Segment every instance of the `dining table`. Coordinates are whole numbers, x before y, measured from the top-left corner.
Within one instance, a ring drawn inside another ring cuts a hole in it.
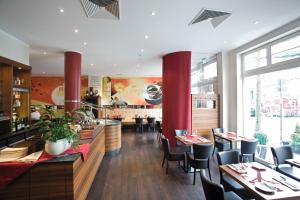
[[[262,200],[300,200],[300,182],[290,178],[272,169],[257,162],[251,162],[249,163],[244,163],[225,165],[221,165],[220,169],[223,173],[227,175],[233,179],[241,185],[253,195],[255,199]]]
[[[285,162],[286,163],[296,167],[300,168],[300,159],[286,159]],[[300,177],[300,174],[299,175]]]
[[[243,140],[249,140],[254,138],[245,138],[247,137],[237,135],[237,133],[233,132],[227,132],[225,133],[216,133],[214,134],[215,136],[216,137],[230,142],[230,149],[233,149],[233,144],[235,144],[235,148],[237,146],[237,142],[241,142]]]
[[[190,146],[193,144],[208,144],[212,143],[212,141],[208,139],[198,135],[186,135],[182,136],[175,136],[175,137],[177,140],[185,145]]]

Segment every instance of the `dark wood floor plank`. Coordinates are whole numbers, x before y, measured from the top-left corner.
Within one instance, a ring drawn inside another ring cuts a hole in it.
[[[178,162],[170,162],[169,167],[169,174],[165,175],[165,166],[163,169],[161,165],[163,154],[160,144],[156,139],[156,134],[152,133],[146,133],[122,132],[122,147],[120,155],[112,157],[105,157],[99,169],[87,198],[89,200],[173,200],[205,199],[204,196],[200,179],[199,173],[197,174],[196,181],[196,185],[193,185],[193,173],[186,174],[178,166]],[[211,162],[211,167],[212,177],[217,183],[219,180],[218,167],[214,158]]]

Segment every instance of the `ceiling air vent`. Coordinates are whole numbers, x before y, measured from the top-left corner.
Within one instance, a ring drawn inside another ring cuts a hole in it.
[[[119,0],[81,0],[82,5],[86,14],[88,18],[95,18],[114,19],[120,19],[119,2]]]
[[[190,25],[192,25],[201,22],[209,20],[214,28],[215,28],[219,25],[225,20],[229,17],[230,17],[232,13],[225,12],[221,11],[218,11],[206,9],[202,9],[194,18],[189,24]]]
[[[110,5],[118,1],[116,0],[89,0],[92,2],[97,5],[101,7],[105,7]]]

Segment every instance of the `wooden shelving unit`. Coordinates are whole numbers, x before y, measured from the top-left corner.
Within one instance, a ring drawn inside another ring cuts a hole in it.
[[[29,124],[30,120],[30,112],[31,90],[31,67],[11,60],[0,56],[0,112],[4,120],[0,122],[0,134],[9,132],[14,130],[15,132],[14,123],[17,119],[24,121]]]
[[[197,131],[197,134],[210,139],[213,139],[211,129],[214,128],[219,127],[219,100],[218,95],[204,95],[194,94],[196,95],[192,95],[192,129],[193,131]]]

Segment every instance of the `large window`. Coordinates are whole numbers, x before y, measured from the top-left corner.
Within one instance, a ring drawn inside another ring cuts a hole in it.
[[[292,65],[286,65],[287,60],[298,59],[299,55],[300,40],[298,35],[270,43],[258,49],[242,55],[243,83],[243,127],[244,135],[248,137],[256,137],[260,143],[258,150],[258,156],[270,163],[274,162],[273,161],[269,146],[277,146],[286,144],[290,144],[296,154],[300,154],[300,92],[299,88],[300,82],[300,62],[296,62]],[[264,66],[265,70],[261,70]],[[276,69],[274,66],[276,62]]]

